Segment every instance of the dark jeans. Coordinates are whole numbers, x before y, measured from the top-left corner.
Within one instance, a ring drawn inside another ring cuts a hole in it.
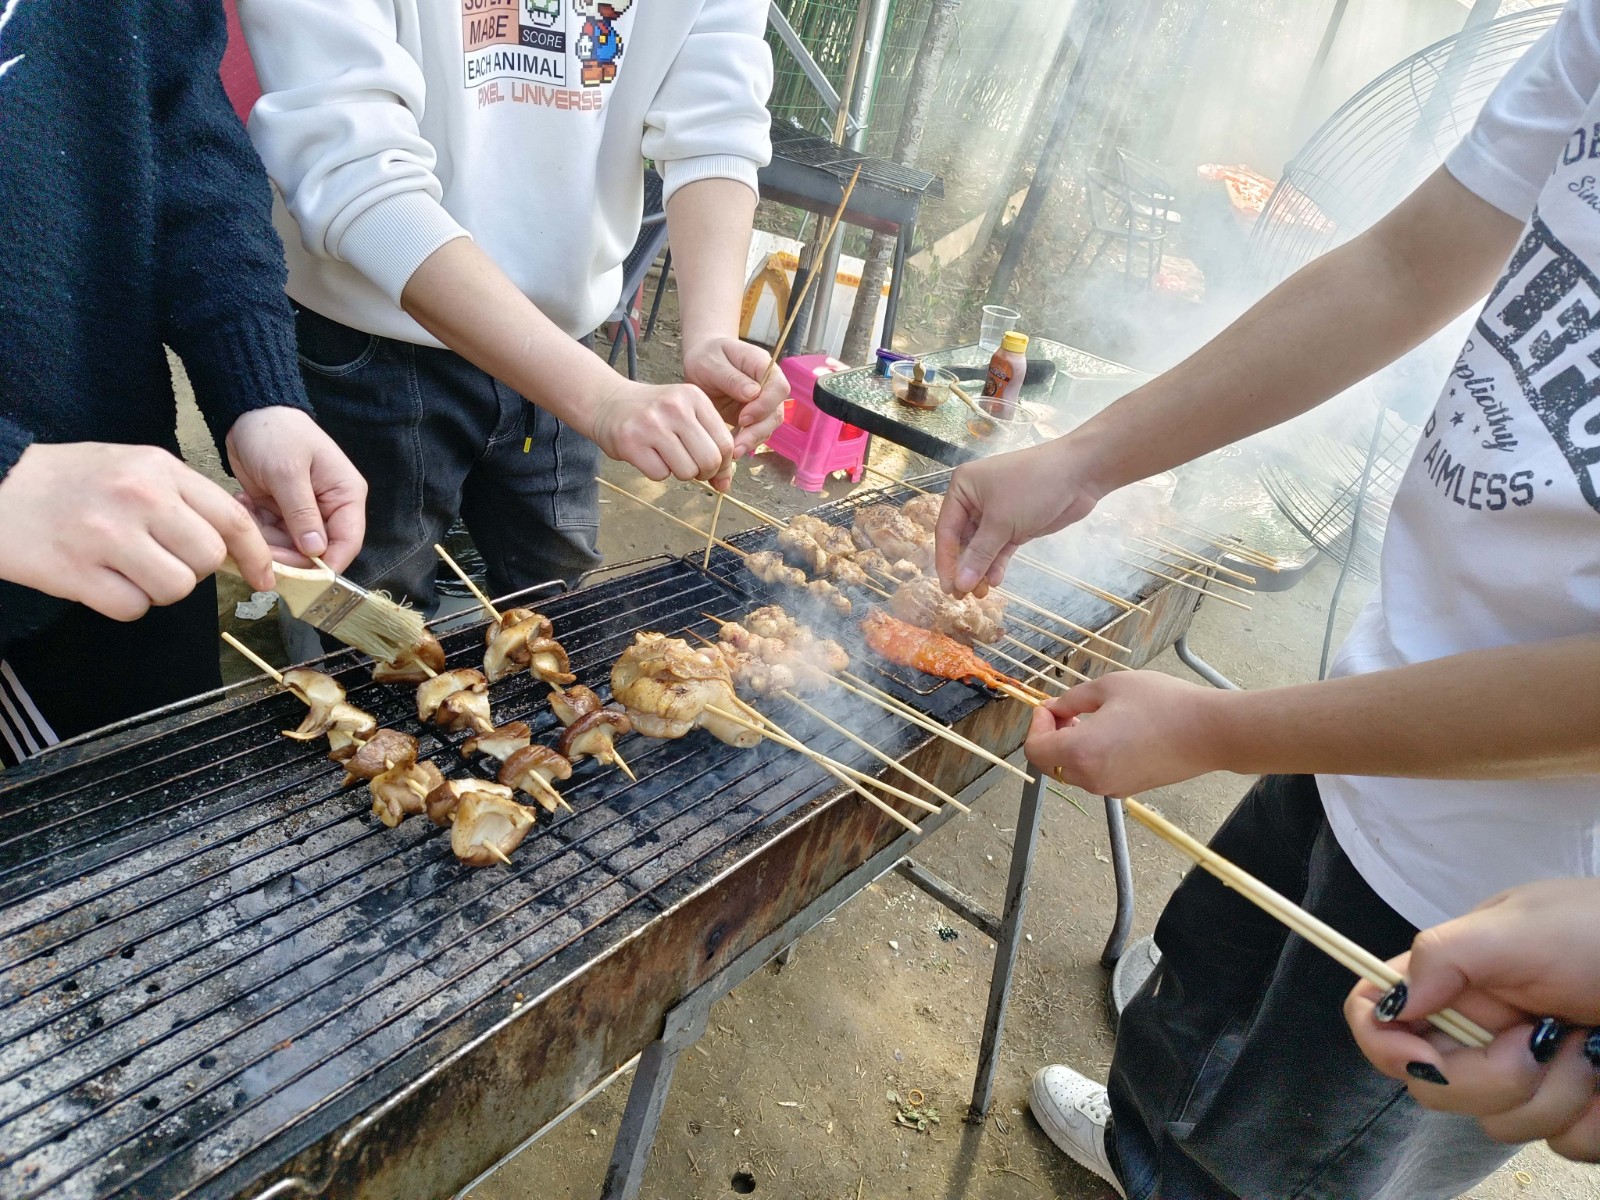
[[[433,549],[459,514],[487,565],[487,593],[497,597],[556,579],[571,581],[598,563],[598,447],[455,353],[363,333],[296,305],[301,371],[320,423],[350,457],[369,483],[367,540],[349,575],[363,586],[383,589],[431,613],[436,606],[435,579],[438,561]]]
[[[1342,1001],[1354,981],[1347,970],[1198,868],[1181,883],[1159,920],[1155,935],[1163,960],[1121,1017],[1109,1084],[1113,1118],[1112,1151],[1122,1180],[1132,1200],[1299,1200],[1442,1200],[1457,1196],[1502,1165],[1515,1151],[1490,1141],[1466,1118],[1427,1113],[1412,1101],[1402,1085],[1377,1073],[1360,1054],[1342,1017]],[[1407,950],[1416,930],[1381,900],[1355,871],[1328,827],[1314,778],[1303,776],[1261,778],[1210,844],[1213,848],[1385,960]]]
[[[151,611],[133,623],[116,622],[80,605],[73,605],[53,624],[0,650],[0,765],[9,765],[53,740],[63,740],[221,686],[215,579],[207,577],[184,601]]]

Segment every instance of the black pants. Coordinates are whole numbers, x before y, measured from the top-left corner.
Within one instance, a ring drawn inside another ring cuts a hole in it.
[[[116,622],[76,604],[51,626],[5,648],[0,655],[0,765],[11,765],[50,744],[220,687],[216,582],[208,576],[179,604],[154,609],[135,623]]]
[[[366,545],[348,574],[358,582],[409,600],[428,613],[434,609],[437,560],[433,549],[459,514],[465,521],[486,566],[489,595],[499,596],[558,579],[572,581],[598,563],[598,447],[455,353],[371,335],[297,306],[297,329],[303,378],[321,425],[345,451],[370,484]]]
[[[1443,1200],[1457,1196],[1502,1165],[1515,1150],[1492,1142],[1468,1119],[1424,1112],[1399,1084],[1376,1072],[1358,1051],[1342,1016],[1342,1002],[1354,980],[1347,970],[1198,868],[1183,881],[1160,918],[1155,935],[1163,961],[1122,1015],[1110,1077],[1113,1155],[1130,1198],[1171,1200]],[[1313,777],[1261,778],[1210,844],[1219,852],[1385,960],[1407,950],[1416,930],[1381,900],[1357,873],[1330,831]]]

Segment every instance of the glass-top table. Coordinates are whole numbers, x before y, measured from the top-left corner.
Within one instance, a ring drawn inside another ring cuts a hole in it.
[[[1019,442],[977,437],[967,428],[974,414],[954,396],[936,409],[924,410],[905,405],[894,396],[889,379],[870,366],[819,378],[814,397],[815,405],[823,412],[951,467],[979,457],[1011,450],[1065,433],[1149,377],[1131,368],[1048,338],[1033,338],[1028,351],[1030,363],[1047,359],[1056,369],[1046,380],[1025,383],[1021,401],[1041,413],[1034,435]],[[970,344],[919,356],[928,367],[985,369],[992,353]],[[980,395],[982,378],[962,384],[970,396]]]

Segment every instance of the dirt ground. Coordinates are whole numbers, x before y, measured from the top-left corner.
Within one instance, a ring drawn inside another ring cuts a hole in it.
[[[714,1008],[708,1033],[680,1062],[643,1190],[646,1200],[704,1200],[747,1193],[796,1200],[1032,1200],[1043,1196],[1103,1200],[1114,1193],[1056,1151],[1027,1113],[1028,1078],[1043,1063],[1066,1062],[1103,1079],[1114,1045],[1099,954],[1113,918],[1114,892],[1104,822],[1057,800],[1047,806],[991,1119],[981,1128],[965,1125],[994,945],[896,876],[873,885],[801,942],[787,968],[766,967]],[[1334,571],[1319,567],[1291,592],[1258,596],[1250,613],[1210,603],[1198,613],[1190,644],[1216,667],[1246,688],[1270,687],[1314,678]],[[474,1200],[585,1200],[598,1195],[631,1080],[630,1072],[472,1190]],[[918,858],[993,910],[1001,903],[1021,787],[1007,776],[973,810],[928,839]],[[1530,1149],[1469,1195],[1477,1200],[1600,1197],[1600,1173],[1556,1158],[1541,1147]],[[603,499],[602,550],[612,563],[691,549],[693,537],[617,497]],[[1198,835],[1209,835],[1248,786],[1244,778],[1216,775],[1152,794],[1157,805]],[[1138,904],[1135,937],[1145,934],[1185,868],[1165,846],[1137,826],[1130,831]],[[852,486],[836,477],[820,497],[793,488],[787,462],[764,454],[739,473],[736,495],[784,514],[845,494]],[[607,476],[697,522],[710,517],[710,501],[697,488],[648,484],[628,467],[610,464]],[[671,300],[662,329],[645,348],[644,377],[667,380],[678,352]],[[898,1105],[916,1088],[940,1119],[923,1133],[897,1125]],[[892,473],[924,464],[879,441],[874,462]],[[1169,651],[1154,668],[1193,678]],[[250,630],[252,643],[270,646],[269,621]],[[722,517],[728,529],[748,523],[730,509]],[[226,624],[233,622],[231,593],[222,602]],[[1086,810],[1097,815],[1099,800],[1082,796]]]

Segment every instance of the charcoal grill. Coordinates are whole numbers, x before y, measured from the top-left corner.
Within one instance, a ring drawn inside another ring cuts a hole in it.
[[[678,742],[626,742],[639,784],[590,761],[563,790],[577,811],[542,818],[509,867],[475,871],[454,861],[446,835],[420,819],[386,830],[318,748],[282,739],[303,708],[263,680],[64,745],[0,777],[0,1195],[21,1200],[163,1197],[447,1197],[561,1115],[643,1051],[606,1192],[635,1194],[676,1057],[697,1035],[711,1002],[877,877],[895,868],[995,938],[999,946],[973,1108],[987,1111],[1038,822],[1038,785],[1026,789],[1004,913],[992,917],[906,857],[916,840],[813,766],[771,744],[740,752],[698,733]],[[582,681],[603,690],[611,662],[642,628],[674,633],[765,599],[751,580],[687,559],[661,559],[542,602]],[[853,714],[855,731],[948,791],[972,798],[989,786],[985,764],[875,708]],[[998,752],[1020,744],[1026,711],[959,683],[920,694],[885,676],[882,686]],[[373,684],[353,653],[323,663],[383,724],[415,730],[410,690]],[[1183,632],[1195,597],[1164,592],[1146,600],[1153,615],[1117,628],[1142,661]],[[497,720],[525,719],[547,743],[555,722],[537,682],[524,675],[492,689]],[[880,769],[862,750],[801,712],[770,710],[808,744],[865,772]],[[449,776],[485,770],[459,757],[459,739],[426,732],[419,750]],[[451,667],[481,659],[481,624],[442,636]],[[1039,601],[1099,618],[1075,598],[1040,588]],[[931,831],[955,811],[921,819]]]

